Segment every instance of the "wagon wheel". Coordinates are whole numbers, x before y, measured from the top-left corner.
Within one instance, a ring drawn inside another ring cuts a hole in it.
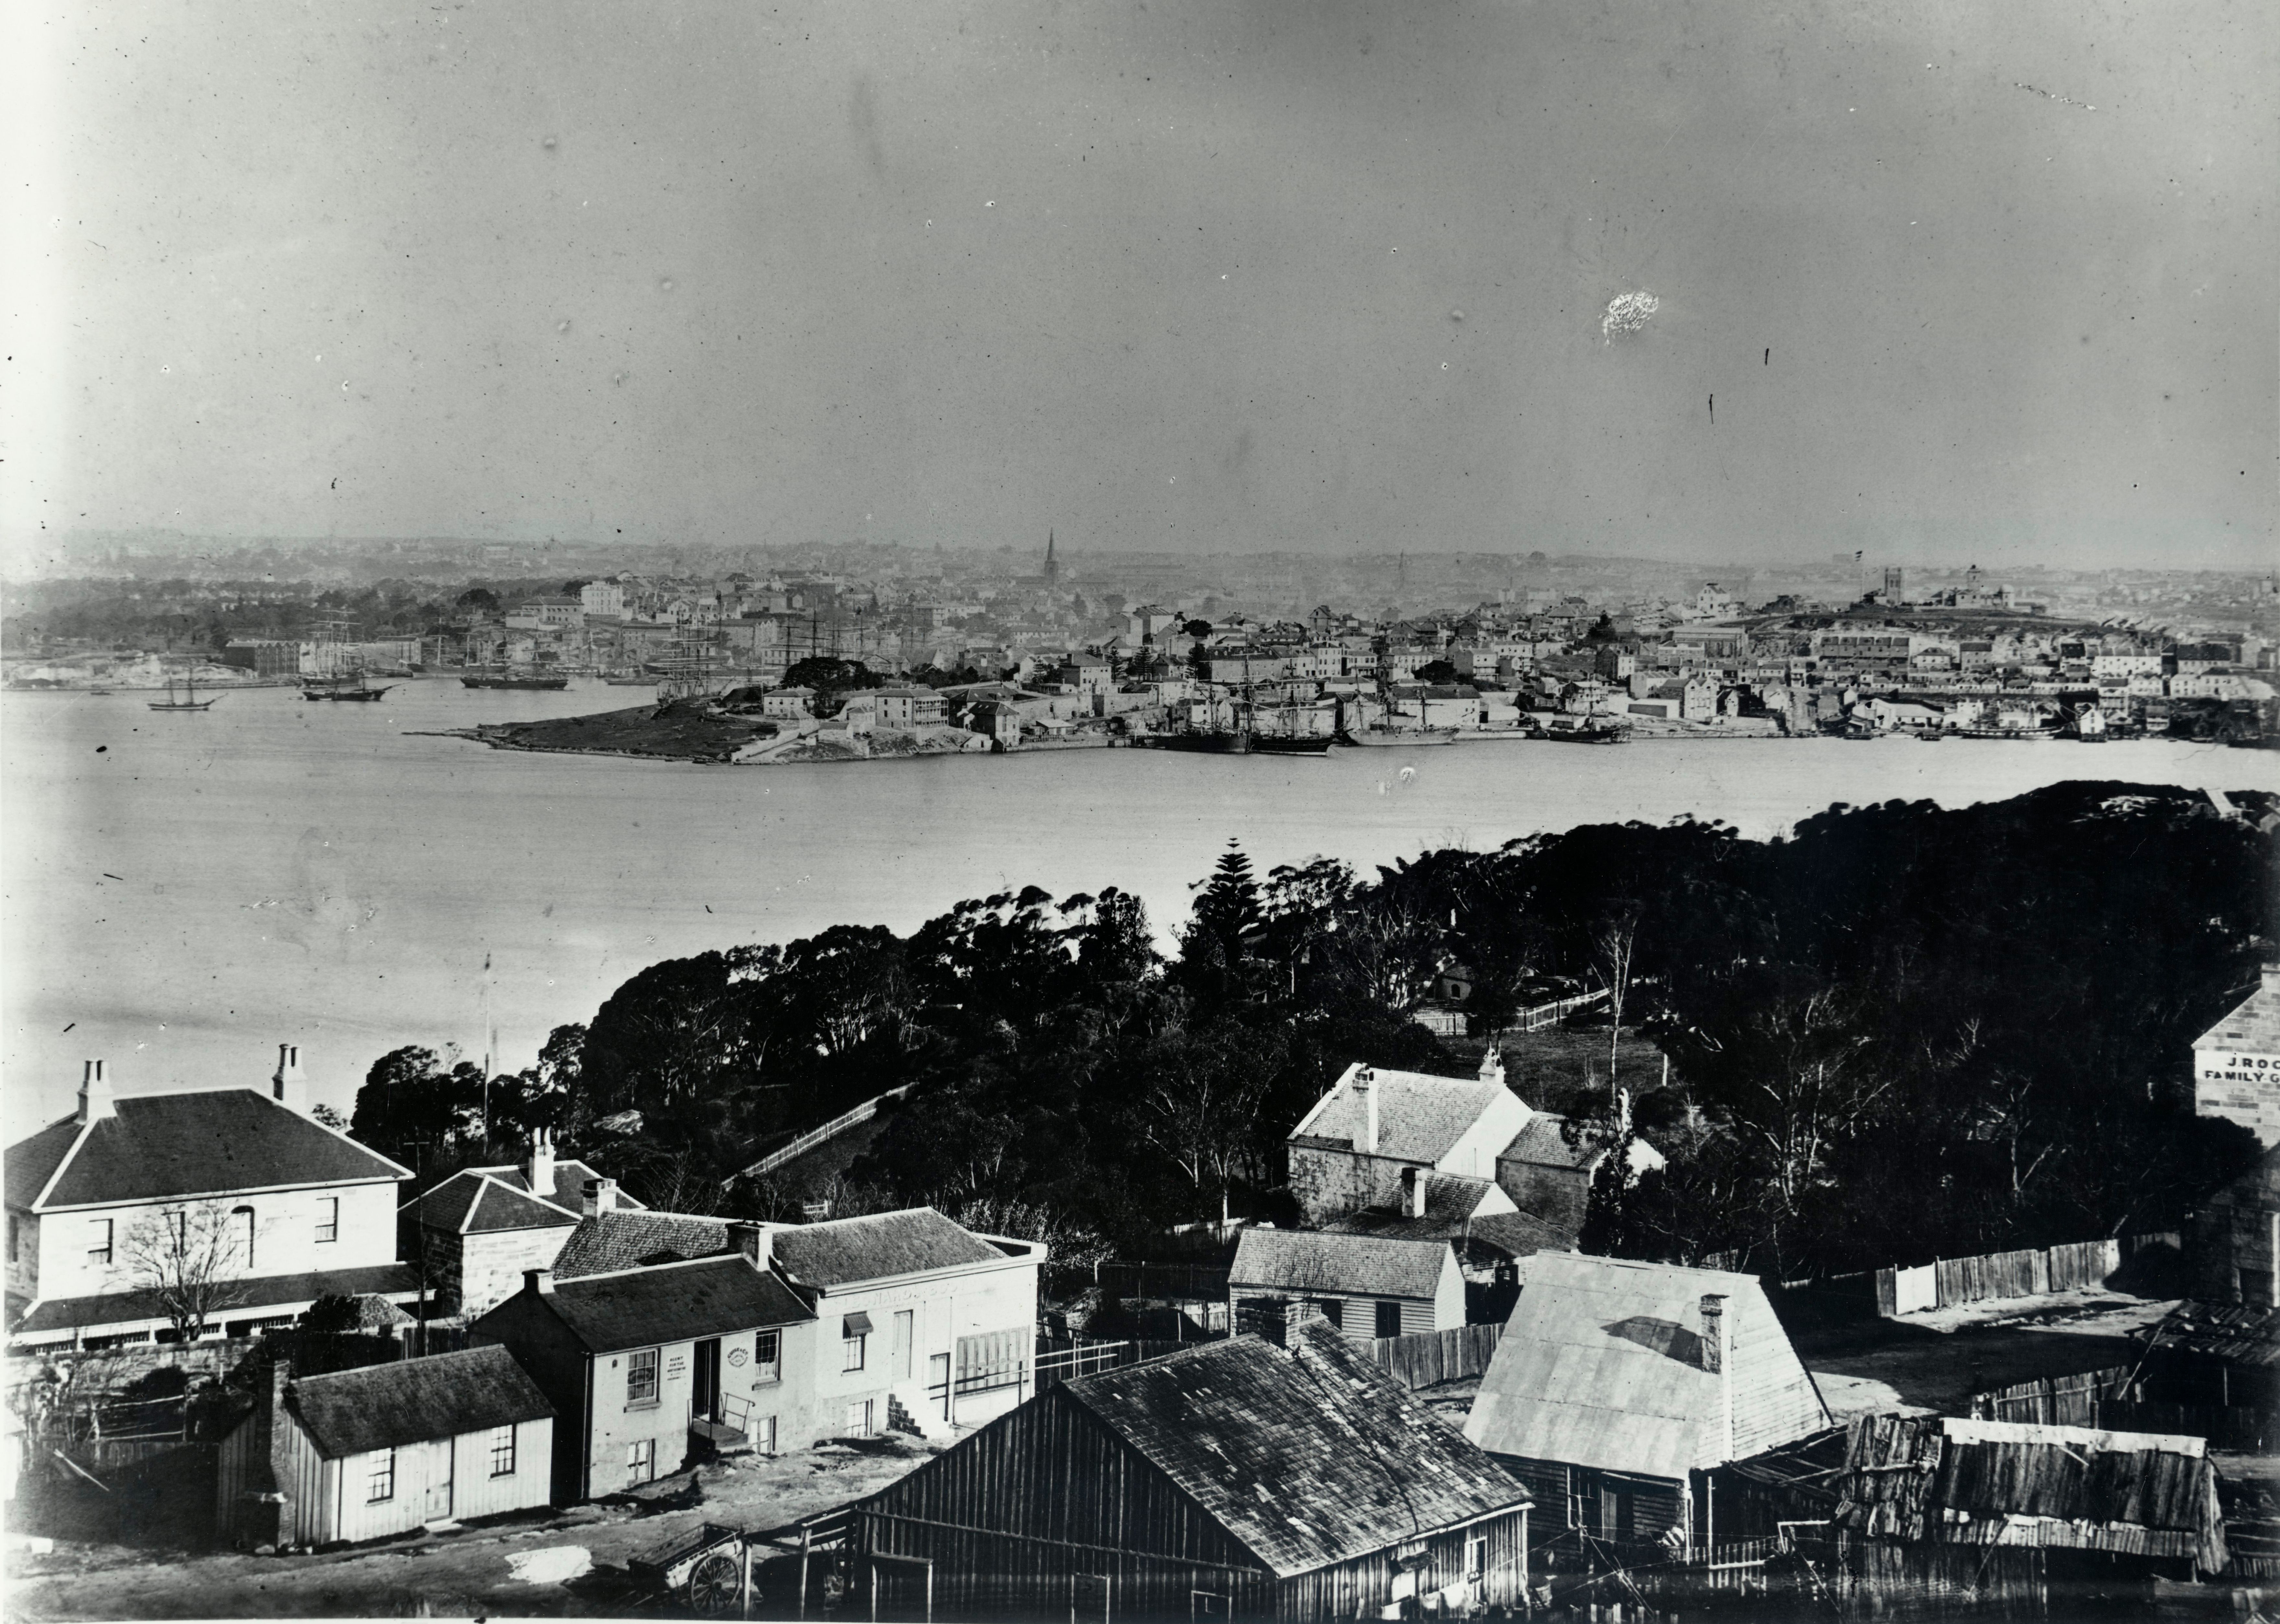
[[[721,1616],[736,1607],[741,1595],[741,1575],[735,1558],[717,1551],[702,1558],[693,1568],[686,1583],[689,1605],[700,1616]]]

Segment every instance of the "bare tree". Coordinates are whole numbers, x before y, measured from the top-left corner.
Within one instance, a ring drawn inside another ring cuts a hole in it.
[[[243,1277],[248,1260],[250,1212],[210,1201],[168,1204],[128,1228],[120,1244],[124,1270],[135,1289],[150,1294],[184,1343],[195,1343],[203,1335],[210,1319],[248,1300],[250,1292]]]
[[[1610,1090],[1612,1098],[1616,1091],[1618,1057],[1624,1007],[1630,981],[1641,910],[1637,903],[1620,903],[1598,926],[1592,940],[1593,959],[1608,983],[1610,1020]]]

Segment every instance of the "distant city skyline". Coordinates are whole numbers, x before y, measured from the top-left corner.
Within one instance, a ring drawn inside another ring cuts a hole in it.
[[[1054,528],[1068,551],[1544,552],[1775,565],[1845,550],[1914,565],[2261,566],[2274,554],[2280,378],[2269,318],[2280,300],[2276,26],[2269,10],[2190,0],[2150,13],[2115,4],[1665,12],[1621,7],[1173,4],[1131,12],[991,0],[960,13],[846,2],[766,11],[699,2],[666,17],[588,3],[442,9],[390,2],[367,15],[127,5],[26,14],[13,38],[28,130],[0,224],[16,253],[11,475],[0,528],[18,551],[63,528],[613,540],[689,545],[1024,544]]]

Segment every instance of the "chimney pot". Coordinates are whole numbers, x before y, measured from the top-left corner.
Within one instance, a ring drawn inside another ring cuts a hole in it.
[[[618,1186],[616,1181],[605,1177],[587,1180],[582,1186],[582,1214],[589,1217],[615,1212],[617,1207]]]
[[[555,1169],[551,1130],[539,1127],[531,1130],[526,1176],[531,1192],[543,1199],[551,1199],[555,1193]]]
[[[305,1115],[308,1106],[306,1083],[302,1069],[297,1044],[280,1043],[278,1066],[272,1079],[273,1099],[291,1110]]]
[[[1402,1172],[1405,1216],[1413,1219],[1422,1219],[1426,1214],[1429,1175],[1427,1169],[1417,1167],[1406,1167]]]
[[[82,1082],[78,1093],[78,1118],[82,1124],[115,1117],[115,1102],[104,1060],[98,1058],[84,1061]]]
[[[1363,1104],[1365,1120],[1361,1143],[1359,1148],[1368,1153],[1375,1154],[1380,1145],[1380,1127],[1378,1093],[1373,1069],[1365,1066],[1358,1070],[1354,1078],[1354,1085]]]

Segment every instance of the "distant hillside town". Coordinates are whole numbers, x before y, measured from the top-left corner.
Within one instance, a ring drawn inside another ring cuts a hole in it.
[[[2209,573],[1997,578],[1977,567],[1926,575],[1847,555],[1811,570],[1690,581],[1666,566],[1479,555],[1336,563],[1137,557],[1068,560],[1050,535],[1040,552],[944,554],[883,547],[753,561],[756,568],[437,582],[393,575],[365,588],[173,577],[77,578],[12,588],[4,679],[10,687],[159,686],[187,671],[212,685],[452,673],[650,684],[666,699],[726,700],[769,723],[757,736],[848,745],[874,734],[950,729],[983,748],[1187,735],[1379,743],[1582,735],[1598,740],[1690,733],[2099,738],[2153,735],[2251,741],[2274,733],[2280,581]],[[535,566],[502,545],[497,563]]]

